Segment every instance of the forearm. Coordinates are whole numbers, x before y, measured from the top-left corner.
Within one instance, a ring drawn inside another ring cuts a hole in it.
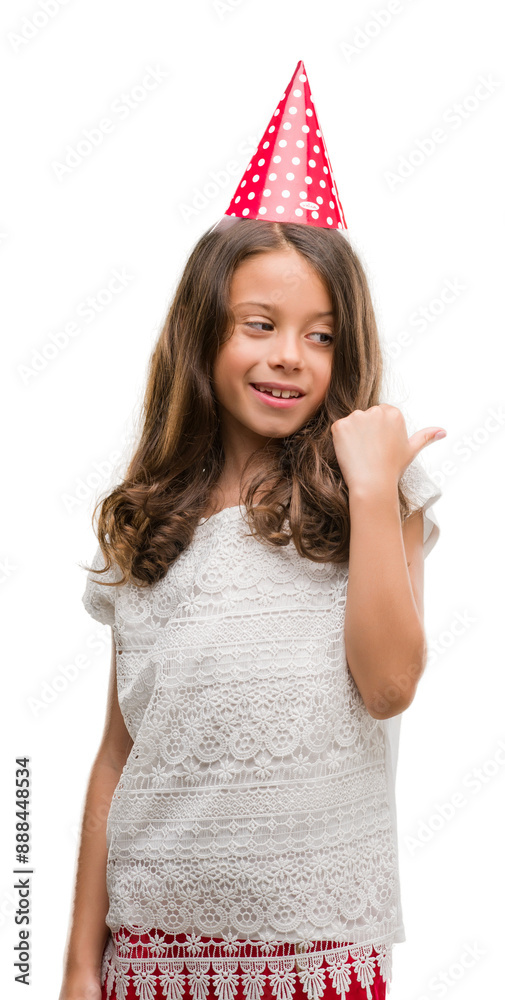
[[[425,637],[411,585],[403,541],[401,518],[396,485],[389,485],[376,489],[358,489],[349,491],[351,525],[348,586],[344,629],[347,663],[370,714],[377,718],[386,718],[401,713],[409,702],[425,664]]]
[[[95,759],[90,775],[84,808],[73,898],[71,919],[64,958],[64,976],[71,976],[82,971],[99,973],[102,955],[109,931],[105,919],[109,904],[106,886],[106,864],[107,860],[106,825],[112,796],[119,779],[121,770],[102,757],[99,753]]]

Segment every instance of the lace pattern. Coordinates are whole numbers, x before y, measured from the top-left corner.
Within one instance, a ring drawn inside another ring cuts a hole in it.
[[[245,1000],[261,1000],[267,987],[275,1000],[291,1000],[297,978],[307,996],[307,1000],[321,1000],[330,982],[338,1000],[347,1000],[352,984],[359,984],[363,992],[363,1000],[372,1000],[371,986],[381,977],[389,994],[391,979],[391,945],[353,947],[348,944],[331,941],[304,941],[292,946],[276,941],[262,942],[232,938],[216,941],[196,935],[166,936],[156,930],[140,935],[124,927],[109,937],[102,959],[101,984],[106,987],[103,996],[108,1000],[114,987],[117,1000],[126,1000],[127,992],[133,989],[139,998],[152,997],[156,992],[169,1000],[181,1000],[187,989],[192,1000],[206,1000],[210,986],[217,1000],[233,1000],[240,982]]]
[[[394,790],[399,719],[376,720],[368,713],[347,664],[343,634],[349,564],[319,564],[300,557],[292,543],[278,550],[261,544],[250,535],[242,506],[226,508],[198,524],[192,541],[163,579],[146,590],[130,585],[102,589],[89,573],[82,602],[94,618],[112,626],[116,648],[118,699],[133,745],[113,795],[107,823],[107,924],[114,935],[124,926],[143,935],[155,927],[165,934],[185,934],[279,943],[283,947],[302,942],[346,943],[350,954],[331,958],[337,962],[361,961],[361,949],[376,948],[387,973],[392,943],[405,940],[401,911]],[[410,465],[403,479],[414,509],[424,509],[424,555],[437,540],[438,524],[427,514],[441,493],[418,462]],[[92,566],[104,565],[99,548]]]
[[[418,456],[407,468],[401,478],[400,483],[407,497],[413,508],[412,512],[419,510],[423,511],[423,523],[424,527],[423,542],[424,559],[431,552],[440,535],[440,526],[432,506],[442,495],[442,490],[434,481],[421,463]]]

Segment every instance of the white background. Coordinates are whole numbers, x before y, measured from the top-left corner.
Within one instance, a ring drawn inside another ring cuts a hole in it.
[[[503,271],[504,82],[502,10],[498,0],[410,0],[388,5],[363,2],[268,3],[263,0],[161,2],[51,0],[45,25],[41,2],[3,0],[0,31],[2,88],[0,253],[3,362],[1,372],[3,533],[0,556],[3,596],[2,801],[4,808],[0,881],[0,949],[2,993],[10,999],[23,991],[13,983],[15,756],[30,756],[32,773],[32,990],[35,997],[58,997],[74,875],[78,829],[89,770],[102,733],[109,671],[110,630],[88,618],[81,604],[87,563],[97,547],[90,520],[94,504],[119,475],[142,399],[147,362],[187,256],[202,233],[222,216],[299,59],[303,58],[351,237],[368,270],[388,364],[387,400],[405,409],[410,431],[439,424],[448,436],[424,449],[420,458],[444,491],[435,509],[442,531],[425,569],[425,625],[432,652],[414,702],[403,717],[397,783],[400,862],[406,942],[394,946],[392,1000],[450,996],[457,1000],[503,993],[503,803],[505,760],[503,617]],[[113,130],[61,178],[56,167],[103,118],[113,119]],[[80,318],[79,305],[105,290],[115,270],[127,274],[126,286],[88,322]],[[124,116],[112,110],[121,94],[136,91],[150,68],[161,72],[162,80]],[[80,332],[49,352],[48,346],[73,321]],[[449,281],[459,289],[449,304],[439,297]],[[458,792],[460,806],[440,812]]]

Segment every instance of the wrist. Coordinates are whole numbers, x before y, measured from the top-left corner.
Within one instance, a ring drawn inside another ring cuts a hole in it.
[[[374,504],[385,501],[398,503],[398,482],[394,479],[388,479],[368,481],[355,482],[348,487],[349,497],[349,501],[367,502]]]

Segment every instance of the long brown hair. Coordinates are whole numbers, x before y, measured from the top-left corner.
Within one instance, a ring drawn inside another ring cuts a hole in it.
[[[330,384],[323,402],[307,423],[287,437],[270,439],[247,460],[241,477],[254,470],[243,498],[251,531],[261,543],[284,547],[292,539],[300,555],[317,562],[340,562],[348,560],[350,531],[348,491],[337,462],[330,427],[335,420],[380,403],[383,362],[371,296],[363,266],[346,237],[338,231],[297,224],[237,219],[232,227],[209,229],[192,249],[149,362],[146,390],[142,408],[140,436],[122,482],[94,506],[93,521],[99,511],[96,534],[105,559],[104,574],[115,561],[124,577],[116,582],[149,586],[163,578],[170,566],[189,544],[223,470],[224,454],[212,374],[217,351],[233,330],[234,317],[229,308],[229,288],[234,271],[243,261],[259,254],[293,248],[313,267],[328,290],[336,323]],[[398,485],[401,516],[408,514],[408,502]]]

